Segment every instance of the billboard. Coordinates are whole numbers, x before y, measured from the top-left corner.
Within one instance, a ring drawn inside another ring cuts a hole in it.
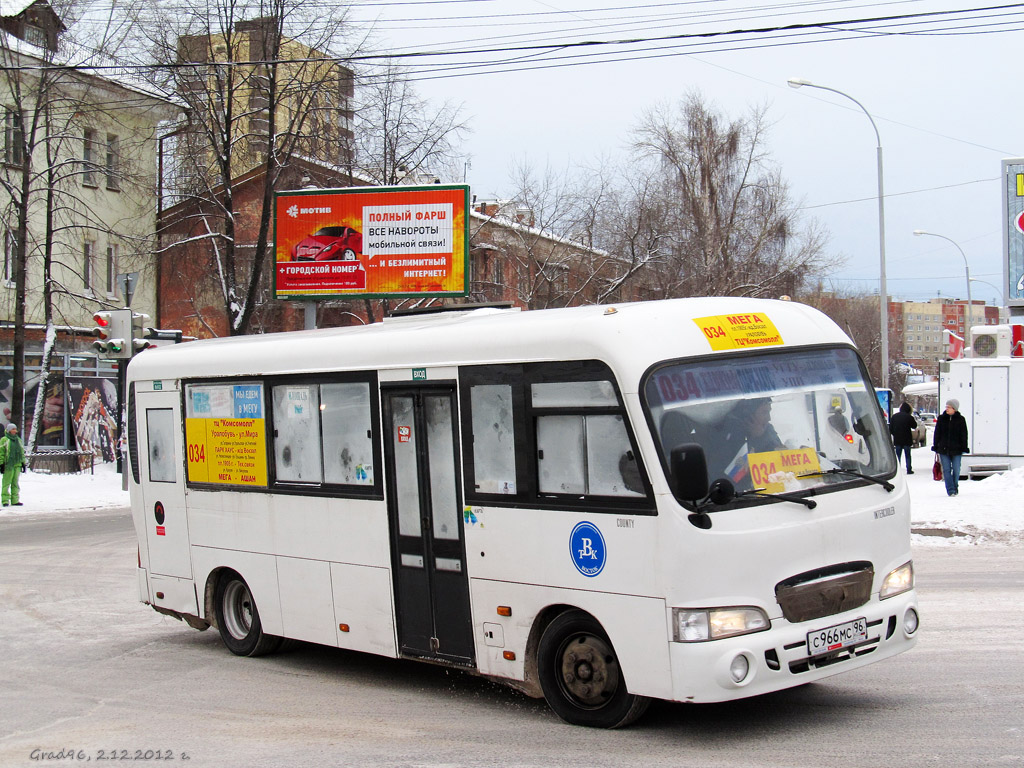
[[[380,298],[463,296],[468,293],[468,185],[434,185],[421,187],[368,187],[276,193],[275,202],[276,299],[330,299],[345,296]]]
[[[1002,160],[1003,176],[1003,195],[1004,283],[1005,296],[1009,307],[1024,307],[1024,158]]]
[[[116,380],[107,378],[69,376],[65,378],[69,410],[72,416],[72,422],[76,444],[79,451],[90,452],[99,460],[105,462],[112,462],[116,460],[117,406]]]

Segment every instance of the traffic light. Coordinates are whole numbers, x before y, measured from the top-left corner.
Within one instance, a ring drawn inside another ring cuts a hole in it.
[[[132,317],[132,331],[131,336],[132,342],[132,354],[146,350],[154,345],[145,340],[145,333],[146,331],[145,324],[149,319],[149,315],[137,312],[133,312]]]
[[[122,309],[120,310],[101,311],[94,313],[93,318],[96,325],[93,329],[93,335],[99,338],[91,344],[93,348],[99,355],[115,359],[130,358],[132,353],[129,341],[131,337],[131,310]]]

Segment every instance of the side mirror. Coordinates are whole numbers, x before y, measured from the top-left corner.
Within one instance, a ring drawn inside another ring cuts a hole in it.
[[[708,485],[706,457],[702,446],[695,443],[689,443],[676,446],[670,451],[670,483],[673,494],[680,500],[695,503],[705,498],[708,494]]]

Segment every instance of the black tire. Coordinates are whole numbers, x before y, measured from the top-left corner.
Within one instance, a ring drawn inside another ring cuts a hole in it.
[[[233,572],[225,572],[219,580],[215,592],[215,605],[217,624],[221,638],[228,649],[233,653],[240,656],[258,656],[274,652],[280,647],[283,638],[264,633],[256,604],[246,583],[239,575]]]
[[[556,617],[542,633],[538,650],[538,664],[541,687],[548,705],[562,720],[570,724],[600,728],[614,728],[626,726],[641,716],[647,708],[650,699],[629,693],[613,648],[601,626],[591,615],[579,610],[570,610]]]
[[[342,254],[342,261],[349,261],[356,260],[357,256],[354,250],[350,248],[345,248]]]

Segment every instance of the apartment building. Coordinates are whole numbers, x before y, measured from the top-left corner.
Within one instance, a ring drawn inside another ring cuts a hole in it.
[[[971,326],[999,324],[999,308],[987,305],[981,301],[973,301],[970,306],[966,301],[959,299],[936,298],[925,302],[912,302],[892,303],[894,309],[898,307],[900,311],[892,313],[898,320],[902,338],[902,360],[926,375],[938,375],[938,362],[949,358],[949,347],[944,331],[948,330],[965,341],[966,346],[970,344],[967,334]]]

